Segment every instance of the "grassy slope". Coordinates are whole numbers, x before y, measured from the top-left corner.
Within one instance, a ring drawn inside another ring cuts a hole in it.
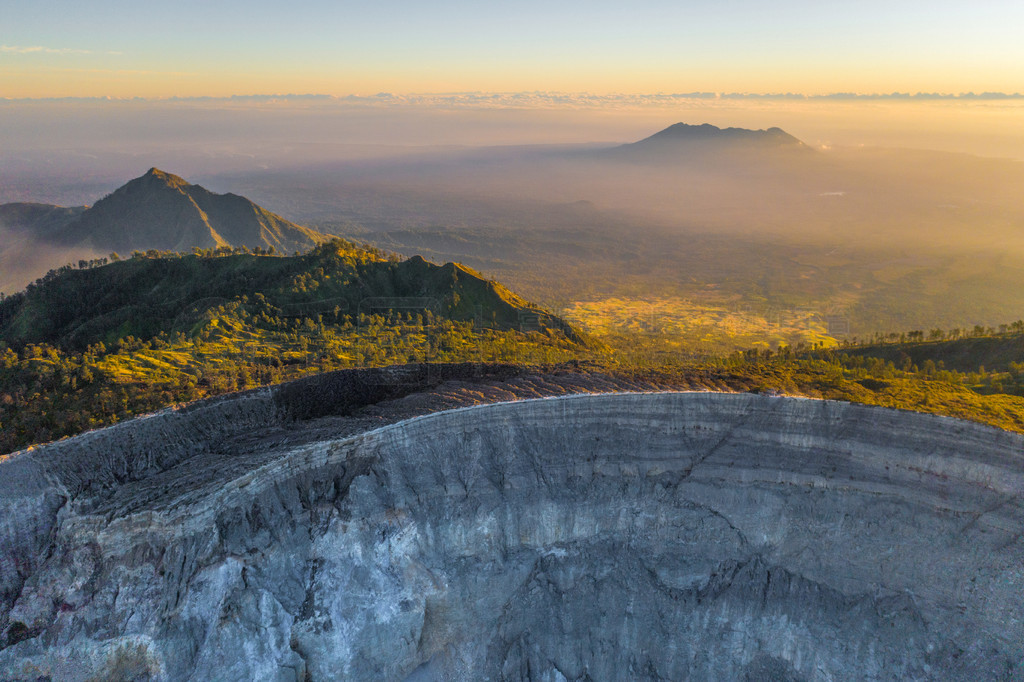
[[[557,362],[574,358],[584,348],[579,334],[565,323],[538,310],[508,290],[456,264],[437,266],[416,258],[401,262],[338,240],[297,258],[238,255],[138,258],[88,270],[69,270],[49,277],[22,294],[0,302],[0,452],[111,423],[167,405],[340,368],[443,361]]]
[[[658,375],[665,385],[716,390],[775,390],[783,393],[852,401],[956,416],[1024,432],[1024,374],[1015,363],[1024,360],[1024,333],[1006,334],[940,341],[881,344],[796,352],[761,349],[710,360],[680,354],[645,330],[608,337],[609,345],[582,344],[576,332],[501,286],[459,265],[435,266],[416,257],[400,263],[382,253],[336,241],[301,257],[283,258],[239,254],[220,257],[138,258],[91,270],[73,270],[51,277],[22,295],[0,303],[0,452],[107,424],[171,404],[334,369],[420,362],[462,361],[507,362],[538,365],[585,360],[606,373]],[[403,307],[410,296],[429,300],[429,310]],[[387,310],[388,299],[400,309]]]
[[[947,369],[963,372],[976,372],[981,368],[1003,372],[1009,371],[1011,363],[1024,362],[1024,333],[1005,333],[993,335],[953,339],[866,345],[848,351],[850,355],[879,358],[899,364],[908,359],[920,368],[929,360]]]
[[[434,265],[416,257],[400,263],[380,253],[337,240],[301,256],[284,258],[241,254],[217,258],[194,256],[131,259],[88,270],[70,270],[0,304],[0,339],[17,348],[27,343],[49,343],[63,348],[81,350],[96,342],[111,343],[128,336],[146,340],[162,332],[193,333],[208,308],[258,293],[285,318],[337,312],[355,318],[361,312],[371,313],[403,302],[390,303],[379,299],[421,297],[434,313],[453,320],[470,320],[481,311],[489,325],[508,330],[519,326],[521,313],[540,311],[496,282],[490,282],[459,264]],[[571,335],[576,332],[553,318],[542,316],[546,323]]]
[[[740,379],[752,390],[775,390],[786,394],[855,402],[963,418],[1018,432],[1024,432],[1024,397],[1008,393],[988,391],[984,385],[974,385],[952,372],[934,375],[899,369],[887,364],[870,368],[854,366],[839,353],[823,358],[808,357],[781,357],[735,360],[720,369]]]

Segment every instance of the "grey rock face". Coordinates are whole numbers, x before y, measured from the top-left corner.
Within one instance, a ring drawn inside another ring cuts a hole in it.
[[[236,439],[234,449],[214,452],[197,441],[176,450],[165,445],[184,431],[193,434],[273,421],[274,399],[260,392],[189,414],[161,415],[0,459],[0,645],[0,678],[205,680],[438,679],[583,680],[652,679],[804,680],[887,679],[1021,679],[1024,674],[1024,469],[1021,436],[951,419],[839,403],[739,394],[681,393],[591,395],[496,404],[439,412],[352,435],[331,436],[317,420],[299,426],[294,442]],[[152,438],[151,457],[126,461],[120,439]]]

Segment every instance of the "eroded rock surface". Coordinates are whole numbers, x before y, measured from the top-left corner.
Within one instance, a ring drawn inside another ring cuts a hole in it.
[[[0,460],[0,628],[0,679],[437,679],[588,680],[641,679],[1022,679],[1024,652],[1024,471],[1021,436],[951,419],[839,403],[741,394],[635,393],[584,395],[479,405],[392,421],[425,410],[421,396],[398,397],[385,418],[315,407],[333,402],[321,384],[251,393],[120,425]],[[571,381],[502,381],[484,387],[448,386],[451,403],[571,391]]]

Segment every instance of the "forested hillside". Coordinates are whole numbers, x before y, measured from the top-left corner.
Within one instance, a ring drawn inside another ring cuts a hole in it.
[[[190,255],[150,252],[115,262],[93,261],[51,272],[19,294],[0,300],[0,452],[70,434],[176,403],[333,369],[454,360],[556,362],[577,356],[586,342],[571,326],[458,264],[434,265],[417,257],[405,261],[337,239],[302,256],[282,257],[239,249],[198,250]]]

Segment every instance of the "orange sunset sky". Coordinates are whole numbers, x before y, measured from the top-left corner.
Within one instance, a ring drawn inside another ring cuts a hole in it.
[[[372,3],[197,2],[145,3],[105,0],[87,3],[1,0],[0,96],[8,98],[217,96],[260,93],[349,93],[486,91],[643,92],[828,92],[1024,92],[1024,3],[919,1],[838,3],[735,0],[712,2],[560,2],[474,3],[445,0],[429,3],[388,0]]]

